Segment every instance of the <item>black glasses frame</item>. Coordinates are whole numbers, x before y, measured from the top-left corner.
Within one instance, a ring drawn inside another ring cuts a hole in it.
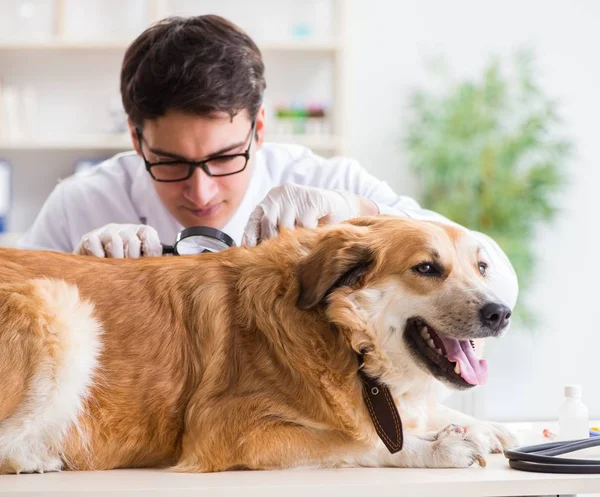
[[[136,128],[136,133],[139,142],[141,155],[144,161],[146,169],[154,181],[161,182],[178,182],[187,180],[192,176],[197,168],[202,169],[207,176],[216,177],[223,177],[238,174],[245,170],[248,164],[250,157],[250,152],[254,136],[256,121],[253,121],[250,132],[250,142],[247,148],[243,153],[233,154],[228,154],[216,156],[200,161],[173,160],[154,162],[149,162],[146,158],[143,149],[144,138],[142,133],[139,128]],[[234,158],[237,157],[245,157],[244,167],[237,171],[223,174],[212,174],[207,166],[211,161],[215,161]],[[180,179],[169,180],[161,179],[157,179],[151,170],[155,166],[168,166],[171,165],[186,165],[189,167],[187,176]]]

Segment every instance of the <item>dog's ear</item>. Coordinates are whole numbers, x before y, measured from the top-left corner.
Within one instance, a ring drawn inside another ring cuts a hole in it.
[[[365,241],[366,228],[356,227],[341,227],[327,233],[319,239],[312,251],[299,262],[297,270],[299,286],[298,307],[304,310],[311,309],[322,301],[335,288],[355,285],[369,270],[375,264],[375,254],[372,248]]]

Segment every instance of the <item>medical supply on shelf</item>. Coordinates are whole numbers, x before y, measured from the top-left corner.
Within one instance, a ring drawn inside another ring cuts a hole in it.
[[[327,112],[325,106],[318,104],[294,104],[292,105],[278,105],[275,109],[275,116],[276,120],[275,127],[275,133],[279,135],[305,135],[316,136],[329,135],[331,131]]]

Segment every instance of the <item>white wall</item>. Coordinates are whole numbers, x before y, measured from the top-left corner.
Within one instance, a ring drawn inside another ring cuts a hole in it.
[[[600,114],[600,66],[598,52],[600,45],[600,2],[593,0],[506,0],[500,3],[480,0],[404,0],[400,2],[381,0],[351,1],[349,14],[348,101],[349,109],[348,136],[349,152],[380,177],[387,179],[397,191],[410,194],[416,192],[400,148],[405,103],[410,88],[424,78],[423,61],[425,56],[446,55],[457,76],[475,74],[486,62],[490,53],[505,55],[524,43],[531,44],[537,51],[542,85],[549,94],[560,99],[565,120],[576,146],[576,156],[569,167],[571,186],[564,200],[564,211],[556,224],[540,233],[538,248],[539,259],[537,283],[529,298],[541,321],[541,328],[534,334],[530,330],[513,328],[508,336],[487,348],[491,372],[489,383],[476,394],[477,414],[503,419],[532,418],[554,418],[561,400],[562,384],[570,382],[582,383],[584,390],[584,400],[596,418],[600,418],[600,293],[596,288],[600,279],[598,217],[600,213],[600,196],[597,191],[600,180],[600,146],[598,118]]]

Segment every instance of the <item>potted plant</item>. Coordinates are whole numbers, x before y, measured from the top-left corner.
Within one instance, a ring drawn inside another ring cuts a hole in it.
[[[540,223],[549,222],[557,213],[557,194],[565,183],[565,167],[571,148],[570,141],[560,134],[560,120],[556,103],[545,95],[534,77],[533,54],[529,51],[521,51],[513,58],[512,71],[505,70],[498,58],[492,59],[477,80],[450,81],[446,71],[436,71],[443,84],[437,89],[417,89],[410,97],[408,124],[404,144],[410,166],[415,174],[420,188],[420,199],[423,205],[471,229],[486,233],[496,240],[511,260],[519,278],[521,294],[530,286],[535,267],[534,240],[535,232]],[[518,306],[517,315],[531,324],[535,320],[531,312],[522,303]]]

